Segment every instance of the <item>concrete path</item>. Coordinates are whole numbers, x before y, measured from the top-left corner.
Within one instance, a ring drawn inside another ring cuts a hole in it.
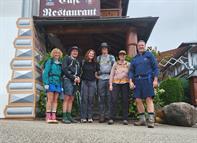
[[[126,126],[119,123],[112,125],[107,125],[106,123],[102,124],[97,123],[89,124],[88,123],[82,124],[79,123],[75,124],[66,125],[61,123],[57,124],[47,124],[43,121],[27,121],[5,120],[0,120],[0,143],[197,143],[197,128],[193,127],[192,128],[171,126],[165,125],[158,125],[153,129],[149,129],[145,127],[136,127],[131,124]]]

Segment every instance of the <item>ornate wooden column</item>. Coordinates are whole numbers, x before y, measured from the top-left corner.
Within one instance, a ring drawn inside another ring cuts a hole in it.
[[[128,55],[132,57],[136,55],[137,53],[137,52],[136,48],[138,39],[137,38],[137,33],[135,29],[134,28],[130,28],[127,33],[126,41],[127,51]]]
[[[197,76],[194,76],[190,78],[190,91],[192,100],[192,104],[196,106],[197,106]]]
[[[11,79],[7,85],[7,89],[9,96],[9,100],[8,104],[5,109],[4,113],[6,118],[31,118],[31,119],[35,118],[36,114],[36,103],[39,98],[40,93],[43,89],[41,78],[41,75],[42,71],[38,63],[42,58],[45,51],[45,46],[40,43],[38,36],[34,28],[33,21],[33,19],[29,18],[19,18],[17,22],[18,34],[18,35],[14,42],[14,46],[16,50],[15,55],[11,63],[11,67],[13,71]]]

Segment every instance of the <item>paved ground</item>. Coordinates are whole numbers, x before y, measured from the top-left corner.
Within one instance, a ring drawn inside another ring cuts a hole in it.
[[[4,120],[0,120],[0,143],[60,143],[197,143],[197,128],[193,128],[179,127],[163,125],[158,125],[153,129],[149,129],[145,127],[136,127],[130,124],[131,125],[126,126],[118,123],[110,126],[106,124],[92,123],[94,124],[79,124],[81,123],[66,125],[61,123],[57,124],[47,124],[43,121],[26,121]]]

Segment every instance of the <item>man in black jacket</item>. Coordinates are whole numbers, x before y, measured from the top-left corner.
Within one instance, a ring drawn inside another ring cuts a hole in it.
[[[77,60],[79,53],[79,49],[77,46],[73,46],[69,51],[69,56],[66,56],[63,61],[62,63],[63,77],[63,82],[64,94],[63,111],[63,122],[67,124],[72,123],[76,123],[77,121],[73,119],[71,115],[72,107],[74,99],[74,96],[76,91],[76,87],[80,82],[80,63],[78,59]]]

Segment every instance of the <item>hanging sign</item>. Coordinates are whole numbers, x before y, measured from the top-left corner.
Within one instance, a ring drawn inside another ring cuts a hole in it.
[[[40,3],[40,17],[96,17],[100,16],[100,0],[41,0]]]

